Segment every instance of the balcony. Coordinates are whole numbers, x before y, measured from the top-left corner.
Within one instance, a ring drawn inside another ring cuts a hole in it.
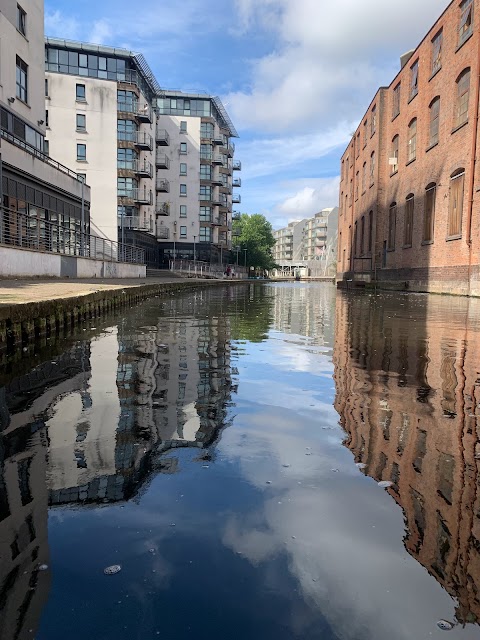
[[[138,121],[144,123],[153,123],[153,111],[151,107],[146,103],[141,107],[137,104],[135,115]]]
[[[136,174],[141,177],[149,178],[153,178],[153,166],[150,162],[146,160],[142,161],[137,160],[133,162],[133,169]]]
[[[214,155],[212,159],[212,163],[215,165],[224,166],[224,158],[220,155]]]
[[[241,202],[241,196],[238,194],[236,194],[232,196],[232,202],[236,204],[242,203]]]
[[[133,192],[133,199],[137,204],[151,205],[153,202],[153,195],[151,190],[137,188],[132,190]]]
[[[170,190],[170,185],[168,180],[164,179],[157,179],[156,182],[156,191],[168,193]]]
[[[119,228],[128,229],[151,232],[153,231],[153,225],[150,219],[145,218],[138,216],[117,216],[117,223]]]
[[[157,202],[155,208],[155,214],[158,216],[169,216],[170,214],[170,204],[166,202]]]
[[[238,211],[233,211],[232,216],[232,220],[240,220],[241,218],[241,213]]]
[[[221,226],[221,221],[220,217],[216,216],[213,216],[211,222],[212,225],[215,226]]]
[[[156,132],[156,141],[157,145],[162,146],[169,146],[170,144],[170,138],[168,132],[164,129],[157,129]]]
[[[233,170],[241,170],[242,166],[241,161],[234,161],[233,164]]]
[[[233,187],[241,187],[241,179],[239,178],[235,179],[234,179],[232,183]]]
[[[134,132],[133,140],[136,147],[140,149],[149,150],[153,150],[153,140],[152,135],[139,131]]]
[[[213,156],[211,152],[202,152],[201,150],[200,155],[200,160],[202,161],[206,161],[211,162],[213,158]]]
[[[224,146],[226,143],[225,136],[222,134],[214,134],[212,139],[212,143],[215,145],[217,145]]]
[[[221,196],[219,195],[212,194],[211,199],[212,205],[215,206],[223,206]]]
[[[156,235],[157,239],[167,240],[170,236],[170,229],[166,227],[162,227],[157,228],[157,232]]]
[[[223,186],[223,181],[222,176],[214,173],[212,176],[211,181],[213,185],[218,186]]]
[[[162,169],[169,169],[170,167],[170,159],[166,154],[162,153],[157,153],[156,156],[155,163],[157,168]]]

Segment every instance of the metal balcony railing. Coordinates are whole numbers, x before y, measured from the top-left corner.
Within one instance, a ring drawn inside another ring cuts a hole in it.
[[[164,192],[168,193],[170,190],[170,185],[168,180],[164,179],[157,179],[156,184],[156,190],[160,192]]]
[[[156,235],[157,239],[161,239],[164,240],[169,239],[170,235],[170,229],[166,227],[158,227]]]
[[[119,228],[129,229],[142,231],[153,232],[153,222],[148,218],[144,218],[140,216],[117,216],[117,223]]]
[[[232,166],[233,168],[233,170],[241,170],[242,166],[242,165],[241,161],[234,161]]]
[[[158,216],[169,216],[170,214],[170,204],[165,202],[157,202],[155,208],[155,214]]]
[[[232,202],[235,203],[241,203],[241,196],[238,194],[232,196]]]
[[[136,188],[130,189],[118,189],[117,193],[118,197],[132,200],[140,204],[144,204],[151,205],[153,202],[153,196],[152,191],[146,189]]]
[[[156,155],[156,159],[155,161],[157,168],[164,169],[169,169],[170,165],[170,158],[164,153],[157,153]]]
[[[145,251],[136,247],[120,243],[81,232],[59,224],[44,220],[4,208],[0,208],[0,244],[2,245],[48,253],[52,253],[89,258],[111,262],[127,262],[145,264]]]
[[[235,178],[232,183],[233,187],[241,187],[241,179],[239,178]]]
[[[138,131],[134,132],[133,141],[136,146],[143,149],[147,149],[152,150],[153,148],[153,139],[151,135],[145,132]]]
[[[213,154],[210,152],[201,151],[200,154],[200,159],[203,160],[211,161],[213,157]]]
[[[241,216],[241,213],[238,211],[233,211],[232,216],[232,220],[240,220]]]
[[[157,129],[156,132],[156,141],[158,145],[163,146],[169,146],[170,142],[170,138],[168,132],[164,129]]]
[[[152,178],[153,176],[153,166],[150,162],[146,160],[141,161],[137,160],[133,162],[133,170],[137,175]]]
[[[223,166],[224,164],[224,160],[223,156],[219,155],[214,155],[212,159],[213,164]]]

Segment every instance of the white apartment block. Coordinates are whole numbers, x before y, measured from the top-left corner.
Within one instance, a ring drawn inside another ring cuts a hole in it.
[[[2,207],[0,219],[0,243],[4,245],[29,245],[24,236],[35,237],[37,249],[55,252],[66,240],[64,229],[72,238],[71,250],[75,252],[75,238],[80,238],[79,231],[88,232],[90,191],[82,183],[73,171],[47,155],[45,151],[45,133],[46,129],[44,95],[45,78],[43,61],[44,39],[44,13],[43,0],[0,0],[0,203]]]
[[[287,227],[282,228],[273,232],[276,243],[273,248],[273,256],[276,262],[297,260],[301,259],[302,244],[304,224],[307,222],[307,218],[302,220],[290,222]]]
[[[110,239],[124,241],[130,229],[153,234],[155,226],[154,189],[155,116],[153,109],[154,97],[160,89],[143,57],[126,50],[48,38],[45,41],[45,115],[49,152],[84,178],[92,193],[91,220],[92,233]]]

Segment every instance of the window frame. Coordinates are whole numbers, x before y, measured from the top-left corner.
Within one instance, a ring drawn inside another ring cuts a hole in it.
[[[188,151],[187,150],[187,143],[185,142],[181,142],[180,145],[179,149],[179,153],[182,155],[186,155]]]
[[[396,118],[400,113],[401,90],[401,82],[398,82],[393,91],[392,114],[392,120]]]
[[[410,67],[410,86],[409,101],[413,100],[413,99],[418,93],[418,84],[419,62],[419,58],[417,58],[414,63]]]
[[[181,225],[179,228],[179,237],[182,238],[187,238],[187,226],[185,225]]]
[[[25,37],[27,37],[27,13],[20,4],[17,3],[17,13],[16,17],[17,19],[17,23],[16,27],[18,32]]]
[[[27,64],[20,56],[16,55],[16,98],[22,102],[28,105],[28,70],[29,68]]]
[[[180,121],[179,130],[180,133],[187,133],[187,121]]]
[[[410,122],[408,126],[407,147],[407,165],[411,163],[416,160],[417,142],[417,118],[413,118]]]
[[[187,184],[181,183],[179,186],[179,194],[181,197],[185,197],[188,195],[187,192]]]
[[[376,132],[377,124],[377,120],[376,105],[373,105],[372,109],[371,109],[370,130],[370,137],[374,137],[373,136]]]
[[[387,242],[387,251],[395,251],[396,222],[397,206],[396,202],[393,202],[389,207],[388,229]]]
[[[408,248],[412,247],[413,241],[414,210],[415,205],[415,201],[414,194],[409,194],[406,199],[405,206],[404,227],[403,248]]]
[[[79,132],[86,132],[86,114],[82,113],[76,113],[76,131]],[[84,123],[83,127],[79,125],[79,118],[83,118],[84,122]]]
[[[86,143],[77,143],[76,160],[78,162],[86,162],[87,160],[87,147]],[[79,150],[82,146],[84,149],[84,154],[79,154]]]
[[[179,174],[181,176],[187,176],[187,163],[180,163]]]
[[[456,82],[457,92],[455,106],[455,116],[454,131],[459,128],[468,123],[470,96],[471,72],[471,68],[467,67],[458,75]],[[468,84],[463,81],[468,77]],[[462,111],[462,106],[467,107]]]
[[[396,174],[398,171],[399,148],[399,144],[400,138],[399,134],[396,134],[392,139],[391,158],[396,158],[397,162],[393,165],[391,165],[391,171],[390,175],[392,176]]]
[[[449,186],[449,200],[447,224],[447,240],[456,239],[461,238],[462,234],[463,208],[465,193],[465,169],[457,169],[450,177]],[[456,202],[454,201],[457,196]]]
[[[371,155],[370,156],[370,188],[375,182],[375,151],[372,151]]]
[[[431,77],[437,73],[442,67],[442,63],[441,59],[443,40],[443,26],[431,40],[432,49],[431,50],[432,54],[431,63]]]
[[[440,106],[440,96],[436,96],[431,102],[429,106],[429,141],[428,150],[439,143],[439,128]],[[436,112],[433,110],[436,109]]]
[[[464,0],[459,4],[460,14],[460,19],[458,27],[458,44],[459,48],[472,34],[473,32],[473,25],[474,15],[473,17],[474,4],[473,0]]]
[[[436,190],[437,186],[435,183],[431,183],[425,188],[424,205],[424,217],[422,235],[422,244],[432,244],[434,241],[435,217],[436,197]]]
[[[76,83],[76,101],[79,102],[86,102],[86,85],[82,83]],[[79,93],[79,89],[83,89],[83,98]]]
[[[187,218],[187,205],[180,205],[179,210],[179,217],[182,218]]]

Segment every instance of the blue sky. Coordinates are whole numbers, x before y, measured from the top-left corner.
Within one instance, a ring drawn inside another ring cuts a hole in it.
[[[221,98],[240,135],[235,158],[242,161],[241,211],[249,213],[264,213],[276,229],[291,220],[308,216],[324,207],[335,206],[338,200],[339,158],[378,86],[388,84],[399,69],[399,56],[417,44],[448,4],[447,0],[404,0],[400,3],[387,3],[383,0],[217,0],[145,0],[137,3],[130,0],[45,0],[45,29],[47,35],[127,48],[144,54],[162,87],[189,91],[202,89]]]

